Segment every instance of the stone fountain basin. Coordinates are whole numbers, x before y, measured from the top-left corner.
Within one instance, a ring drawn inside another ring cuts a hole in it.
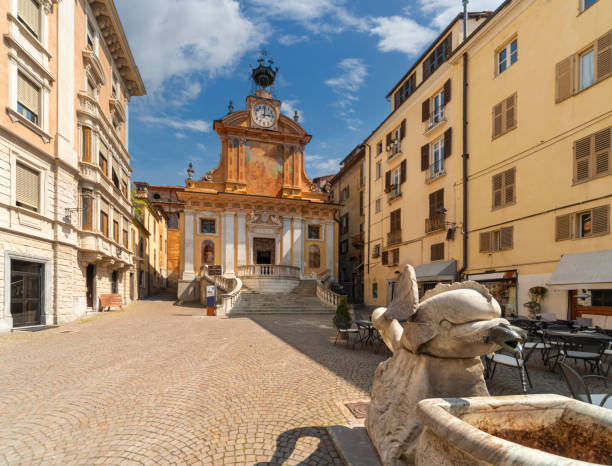
[[[607,464],[612,456],[612,411],[558,395],[526,395],[520,396],[431,399],[420,401],[415,412],[425,425],[417,447],[416,465],[546,465]]]

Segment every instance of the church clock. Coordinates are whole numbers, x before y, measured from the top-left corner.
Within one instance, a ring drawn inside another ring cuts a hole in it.
[[[252,118],[255,123],[259,126],[265,128],[269,128],[275,125],[277,117],[275,109],[269,105],[264,103],[259,103],[252,107]]]

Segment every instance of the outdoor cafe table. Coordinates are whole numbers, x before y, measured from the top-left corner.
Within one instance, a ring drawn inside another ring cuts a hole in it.
[[[577,337],[584,338],[589,338],[603,342],[608,342],[612,341],[612,337],[608,335],[597,332],[581,331],[575,332],[560,330],[544,330],[549,335],[571,338]]]
[[[363,328],[367,330],[367,335],[366,333],[365,338],[361,337],[362,344],[366,344],[375,340],[375,335],[374,333],[375,329],[371,321],[361,319],[363,320],[355,320],[355,324],[359,327],[360,331]]]

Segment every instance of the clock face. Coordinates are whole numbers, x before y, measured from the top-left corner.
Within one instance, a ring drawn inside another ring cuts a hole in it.
[[[253,119],[255,123],[262,127],[268,128],[274,125],[276,121],[276,113],[274,109],[270,106],[266,104],[258,104],[253,108],[252,115]]]

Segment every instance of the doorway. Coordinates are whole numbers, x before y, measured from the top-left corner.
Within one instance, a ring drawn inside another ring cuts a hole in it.
[[[275,239],[271,238],[253,238],[253,260],[255,264],[270,265],[275,263]]]
[[[86,271],[86,290],[87,308],[93,308],[94,300],[94,293],[95,271],[95,266],[92,264],[88,264]]]
[[[13,326],[16,327],[28,326],[41,324],[42,284],[42,279],[43,265],[39,263],[28,262],[24,261],[11,261],[11,306],[10,308],[13,319]]]
[[[130,273],[130,300],[133,301],[134,299],[134,272]]]
[[[114,294],[118,294],[118,273],[117,271],[113,271],[111,277],[111,293]]]

